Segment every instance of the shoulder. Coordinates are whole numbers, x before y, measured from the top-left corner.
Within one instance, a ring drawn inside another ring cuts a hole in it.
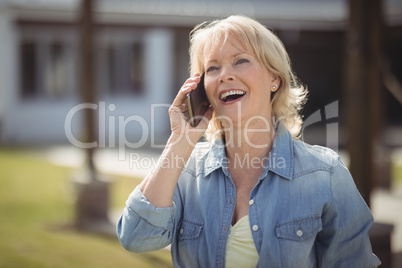
[[[333,173],[336,168],[340,165],[344,166],[338,154],[333,150],[329,148],[321,146],[315,145],[311,145],[302,141],[298,140],[294,140],[293,144],[294,154],[294,161],[295,167],[294,174],[297,175],[298,174],[312,172],[320,170],[330,172],[328,173]]]
[[[329,183],[332,191],[345,191],[344,187],[348,187],[348,189],[354,189],[357,191],[351,174],[337,153],[331,149],[326,147],[314,145],[310,145],[302,141],[296,140],[294,142],[294,161],[295,165],[294,174],[294,179],[305,175],[317,172],[321,172],[319,176]]]

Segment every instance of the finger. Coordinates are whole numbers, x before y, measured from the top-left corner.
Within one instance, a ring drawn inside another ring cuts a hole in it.
[[[189,110],[188,109],[188,108],[186,103],[184,103],[179,106],[181,112],[183,113]]]
[[[183,85],[182,88],[185,87],[186,87],[195,83],[196,84],[198,84],[200,81],[200,76],[193,76],[195,77],[191,77],[186,80]]]
[[[171,106],[169,110],[169,113],[170,117],[175,116],[177,116],[181,118],[181,119],[186,121],[189,117],[189,113],[187,107],[186,109],[187,105],[185,104],[183,104],[179,106]]]
[[[179,91],[174,100],[172,104],[174,106],[178,106],[185,102],[186,98],[186,95],[192,90],[196,88],[198,83],[199,83],[200,79],[199,77],[188,78],[187,80]]]
[[[190,87],[182,87],[184,88],[180,89],[174,100],[172,104],[172,106],[178,107],[182,105],[182,104],[186,102],[187,94],[193,89]]]

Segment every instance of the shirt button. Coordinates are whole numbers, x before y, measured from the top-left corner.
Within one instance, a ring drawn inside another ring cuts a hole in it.
[[[224,228],[224,232],[228,231],[227,230],[227,226],[225,224]]]
[[[234,204],[233,203],[233,199],[231,197],[230,199],[230,205]]]
[[[180,230],[180,234],[183,234],[184,231],[182,227]]]
[[[296,233],[298,237],[301,237],[303,234],[303,232],[300,228]]]
[[[249,202],[249,204],[250,206],[254,204],[254,200],[252,198]]]
[[[257,231],[259,229],[258,225],[253,225],[252,228],[253,231]]]

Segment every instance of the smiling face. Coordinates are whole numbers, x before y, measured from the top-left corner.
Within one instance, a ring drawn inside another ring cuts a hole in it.
[[[253,53],[250,53],[236,37],[230,36],[225,42],[221,41],[211,49],[204,49],[205,86],[207,95],[215,112],[217,117],[229,117],[234,126],[244,126],[250,120],[261,121],[261,117],[270,122],[271,112],[270,98],[274,84],[279,87],[279,79],[275,76],[262,64],[257,59]],[[228,127],[224,120],[221,120],[224,127]]]

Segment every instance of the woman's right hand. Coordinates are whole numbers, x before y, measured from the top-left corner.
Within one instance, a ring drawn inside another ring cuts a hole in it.
[[[181,88],[175,98],[169,110],[169,114],[171,126],[171,130],[172,134],[178,138],[185,138],[194,145],[201,137],[205,132],[208,126],[209,120],[211,119],[213,111],[211,106],[204,115],[204,117],[201,121],[195,128],[190,125],[190,118],[187,103],[186,96],[190,91],[195,89],[200,81],[200,77],[197,73],[196,76],[188,79],[186,81]]]
[[[192,127],[190,124],[188,109],[186,99],[186,94],[195,89],[200,80],[200,75],[188,79],[182,86],[169,109],[169,113],[172,133],[160,158],[157,167],[154,172],[149,173],[147,177],[141,183],[140,189],[149,202],[156,207],[170,207],[173,203],[173,197],[175,188],[180,175],[195,145],[204,133],[212,116],[213,109],[210,107],[204,115],[205,118],[199,123],[197,127]]]

